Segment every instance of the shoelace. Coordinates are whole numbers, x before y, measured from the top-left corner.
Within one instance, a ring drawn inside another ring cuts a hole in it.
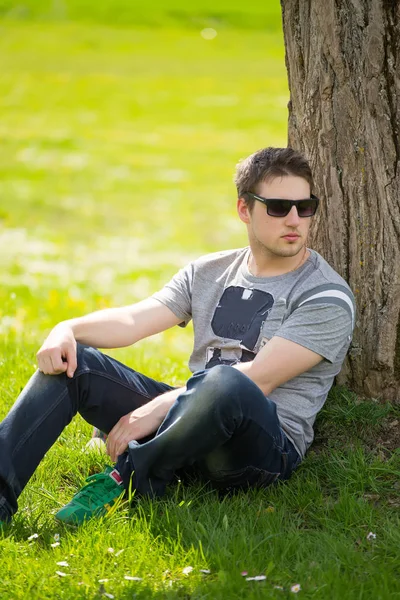
[[[95,474],[87,478],[86,481],[88,482],[79,492],[76,497],[79,497],[80,502],[85,501],[87,506],[89,506],[88,497],[91,499],[102,500],[102,495],[99,491],[95,484],[101,481],[103,486],[110,490],[115,484],[108,474],[101,473],[99,474]]]

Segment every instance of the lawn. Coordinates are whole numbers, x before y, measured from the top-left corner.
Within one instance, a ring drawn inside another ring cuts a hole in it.
[[[124,0],[47,0],[0,0],[0,268],[0,418],[4,417],[35,367],[35,354],[47,332],[57,321],[108,306],[128,304],[157,291],[180,266],[204,253],[246,245],[246,234],[235,213],[234,167],[240,158],[265,145],[286,145],[288,95],[278,0],[269,0],[265,11],[256,0],[246,3],[202,0],[194,4],[158,0],[149,7]],[[292,480],[268,490],[221,498],[207,487],[178,485],[160,502],[139,501],[132,509],[124,505],[107,518],[73,530],[55,523],[53,515],[89,476],[107,464],[106,456],[84,452],[91,428],[77,417],[45,458],[20,499],[20,510],[0,541],[0,599],[179,598],[185,599],[290,598],[293,585],[300,584],[300,599],[400,599],[399,456],[395,434],[400,418],[399,408],[355,397],[345,389],[335,388],[317,424],[316,444]],[[112,355],[149,375],[176,385],[185,381],[189,374],[186,363],[192,344],[192,331],[178,328]],[[248,581],[242,572],[267,579]]]

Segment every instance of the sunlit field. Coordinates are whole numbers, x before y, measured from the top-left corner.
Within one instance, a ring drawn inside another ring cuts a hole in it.
[[[245,231],[236,214],[235,190],[232,179],[236,162],[265,145],[286,146],[288,89],[278,0],[267,1],[265,10],[254,0],[248,4],[202,0],[193,5],[161,2],[136,7],[127,0],[24,1],[2,0],[0,6],[0,418],[4,417],[35,368],[35,353],[52,326],[63,319],[105,307],[134,303],[159,289],[180,267],[201,254],[246,245]],[[90,475],[108,465],[107,456],[83,451],[92,429],[77,417],[46,457],[20,499],[20,511],[0,536],[0,599],[50,598],[185,599],[287,598],[298,592],[300,598],[337,599],[400,599],[399,456],[394,434],[400,418],[398,407],[360,400],[345,390],[335,388],[318,423],[316,444],[292,480],[271,489],[221,498],[213,490],[197,485],[172,487],[164,501],[138,501],[131,509],[124,504],[108,517],[71,530],[56,523],[53,516]],[[127,349],[112,351],[113,355],[137,369],[172,384],[182,384],[189,375],[186,362],[192,346],[192,330],[177,328]]]

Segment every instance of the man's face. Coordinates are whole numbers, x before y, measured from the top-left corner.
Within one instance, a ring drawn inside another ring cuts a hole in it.
[[[269,255],[284,257],[292,257],[297,255],[306,244],[312,218],[299,218],[296,207],[292,207],[290,211],[286,217],[273,217],[268,215],[266,205],[256,200],[251,213],[247,208],[243,199],[239,199],[238,204],[239,217],[248,225],[249,242],[260,248],[262,247]],[[260,183],[257,187],[257,194],[265,198],[298,200],[310,197],[310,187],[308,182],[301,177],[288,175],[289,176],[277,177],[267,182]]]

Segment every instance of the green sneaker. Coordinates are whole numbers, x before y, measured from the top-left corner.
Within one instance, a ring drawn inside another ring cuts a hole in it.
[[[94,516],[100,516],[106,514],[124,492],[122,479],[118,471],[111,467],[106,467],[105,472],[92,475],[86,479],[87,483],[71,500],[71,501],[56,513],[55,518],[58,520],[68,524],[78,525]]]

